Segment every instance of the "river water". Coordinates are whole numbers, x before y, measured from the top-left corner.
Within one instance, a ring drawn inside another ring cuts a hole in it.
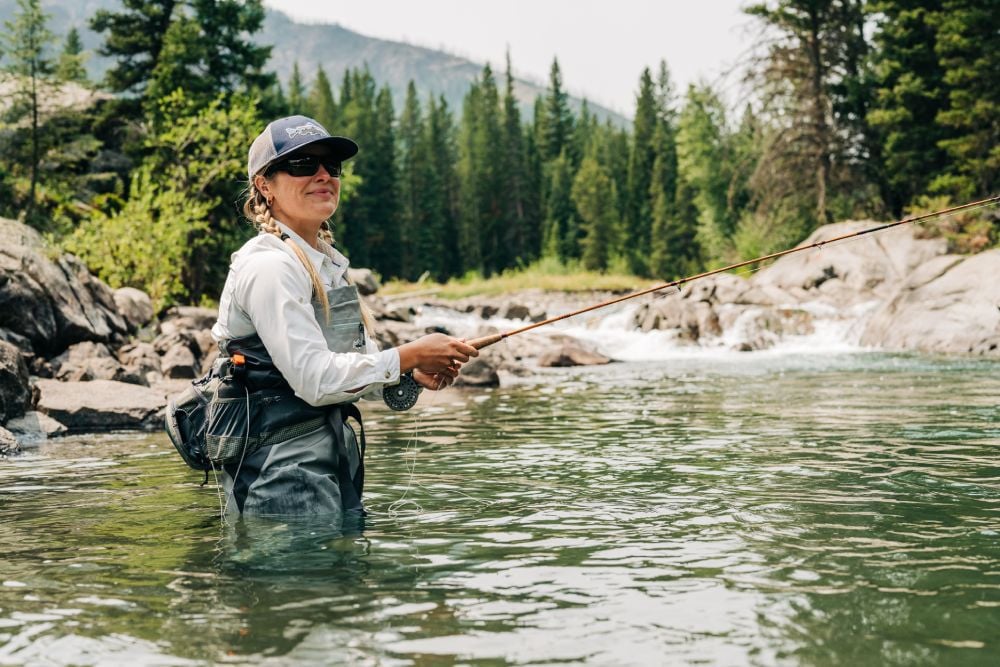
[[[375,404],[368,409],[367,518],[362,525],[330,526],[328,521],[242,520],[222,525],[216,488],[182,466],[164,435],[124,434],[63,438],[0,465],[0,664],[61,665],[317,664],[432,665],[458,664],[997,665],[1000,660],[1000,363],[825,350],[688,356],[549,371],[492,391],[452,390],[424,397],[416,410],[398,415]]]

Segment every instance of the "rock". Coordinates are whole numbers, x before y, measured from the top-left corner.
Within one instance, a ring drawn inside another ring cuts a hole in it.
[[[985,286],[994,285],[1000,272],[1000,249],[994,249],[956,261],[954,257],[943,257],[928,263],[908,279],[896,296],[876,310],[866,324],[861,339],[862,344],[892,350],[969,354],[1000,358],[1000,305],[995,290]]]
[[[379,281],[375,275],[370,269],[364,268],[348,268],[347,275],[350,282],[356,285],[361,296],[368,296],[376,294],[381,286]]]
[[[840,294],[852,294],[854,304],[869,300],[874,296],[887,299],[898,289],[898,285],[918,266],[946,252],[947,245],[944,239],[917,239],[912,225],[905,225],[853,241],[826,246],[782,257],[755,275],[751,282],[757,286],[774,286],[790,292],[800,288],[813,293],[827,281],[837,277],[851,290]],[[818,229],[801,245],[807,245],[877,226],[873,221],[829,224]]]
[[[480,357],[471,359],[468,363],[463,365],[459,375],[456,379],[453,386],[460,387],[464,386],[469,387],[497,387],[500,383],[499,376],[495,367],[487,360]]]
[[[32,393],[30,388],[28,368],[20,349],[4,341],[0,341],[0,424],[10,419],[22,416],[30,407]]]
[[[664,330],[680,328],[684,319],[688,302],[677,298],[665,297],[643,305],[636,312],[634,319],[635,324],[644,332],[648,332],[652,330]]]
[[[611,359],[593,350],[587,349],[577,342],[565,342],[556,349],[544,353],[539,359],[539,365],[545,367],[562,367],[588,365],[601,365],[610,363]]]
[[[506,319],[515,320],[529,320],[532,316],[531,310],[526,306],[522,304],[512,304],[507,305],[503,312],[502,317]]]
[[[70,381],[112,380],[137,384],[144,384],[140,375],[131,372],[118,362],[106,345],[92,342],[82,342],[71,346],[62,354],[50,361],[54,377],[59,380]]]
[[[498,306],[491,304],[486,304],[481,307],[480,312],[480,316],[484,319],[489,319],[491,318],[500,312],[500,310]]]
[[[55,380],[40,380],[36,383],[41,393],[37,409],[65,425],[68,429],[78,431],[93,431],[115,429],[151,429],[160,427],[166,398],[161,391],[124,383],[106,380],[98,380],[87,382],[63,382]]]
[[[216,309],[188,306],[173,306],[165,313],[161,323],[161,333],[182,332],[191,332],[211,329],[217,321],[218,313]]]
[[[777,309],[766,307],[752,307],[743,311],[733,324],[740,342],[734,346],[738,351],[749,351],[769,349],[788,336],[813,334],[814,328],[812,316],[806,311],[798,309]]]
[[[416,310],[412,306],[404,305],[391,306],[391,305],[382,310],[382,318],[386,320],[409,323],[412,322],[416,314]]]
[[[138,342],[124,346],[118,350],[117,357],[120,362],[128,372],[144,380],[141,384],[149,386],[162,378],[162,371],[160,357],[151,343]]]
[[[200,368],[195,356],[189,346],[182,343],[179,343],[169,348],[161,358],[161,373],[168,378],[195,378]]]
[[[50,259],[51,253],[37,232],[15,221],[0,218],[0,327],[30,340],[32,351],[47,355],[57,353],[78,342],[91,341],[106,343],[120,341],[127,332],[127,325],[116,307],[111,289],[91,275],[76,257],[66,254]]]
[[[66,426],[44,413],[36,411],[29,411],[24,416],[8,421],[6,428],[15,435],[22,446],[33,445],[52,437],[64,434],[68,431]]]
[[[4,458],[16,455],[21,452],[20,444],[14,434],[0,426],[0,458]]]
[[[150,297],[144,292],[138,289],[130,287],[123,287],[114,291],[113,298],[118,309],[131,331],[136,331],[140,329],[152,320],[154,313]]]

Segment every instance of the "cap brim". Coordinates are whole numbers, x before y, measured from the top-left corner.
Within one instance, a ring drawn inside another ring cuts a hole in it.
[[[354,141],[346,137],[338,136],[328,136],[293,146],[277,154],[268,164],[268,166],[288,155],[295,153],[307,146],[318,145],[316,144],[327,146],[330,150],[331,156],[341,161],[345,161],[353,157],[358,153],[359,147]]]

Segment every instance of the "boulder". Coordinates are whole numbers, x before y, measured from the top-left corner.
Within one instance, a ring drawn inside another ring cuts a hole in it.
[[[127,369],[117,360],[106,345],[92,342],[82,342],[71,346],[62,354],[50,360],[53,375],[57,380],[72,381],[111,380],[136,384],[144,384],[142,376]]]
[[[30,386],[28,369],[22,354],[18,348],[4,341],[0,341],[0,424],[12,418],[22,416],[30,406],[32,395]]]
[[[126,345],[120,348],[117,353],[118,360],[128,372],[144,380],[139,384],[151,385],[163,377],[162,372],[160,357],[151,343],[138,342]]]
[[[873,296],[884,299],[894,294],[900,283],[918,266],[946,252],[948,243],[943,238],[931,239],[917,239],[913,225],[904,225],[879,233],[782,257],[756,274],[751,281],[755,286],[773,286],[792,293],[799,289],[814,294],[827,280],[838,279],[849,289],[840,292],[840,296],[851,294],[855,303],[870,300]],[[874,221],[832,223],[818,229],[801,244],[808,245],[878,226]]]
[[[191,332],[211,329],[217,321],[218,313],[217,309],[189,306],[174,306],[167,310],[160,323],[161,333],[166,334],[176,332]]]
[[[914,272],[894,297],[875,311],[866,324],[861,339],[862,344],[892,350],[969,354],[1000,358],[1000,302],[996,290],[985,287],[996,284],[996,276],[1000,274],[1000,248],[957,260],[952,256],[941,257]]]
[[[811,334],[814,330],[813,318],[809,312],[800,309],[786,308],[752,307],[743,311],[733,324],[739,342],[734,347],[740,351],[751,351],[768,349],[789,336],[799,336]]]
[[[15,435],[8,430],[0,426],[0,458],[5,458],[9,456],[13,456],[19,454],[21,450],[20,445]]]
[[[368,296],[376,294],[381,286],[379,281],[375,274],[369,269],[365,268],[348,268],[347,274],[349,281],[357,286],[359,293],[363,296]]]
[[[506,319],[515,320],[530,320],[532,317],[532,311],[527,305],[512,303],[507,305],[503,312],[502,317]]]
[[[160,427],[166,400],[163,392],[130,384],[106,380],[98,380],[87,382],[63,382],[55,380],[40,380],[36,383],[40,391],[38,410],[59,421],[72,431],[94,431],[116,429],[151,429]]]
[[[464,364],[459,375],[456,379],[453,386],[460,387],[464,386],[469,387],[497,387],[500,383],[499,376],[495,367],[486,359],[480,357],[471,359],[468,363]]]
[[[166,350],[160,361],[162,374],[166,377],[178,379],[189,378],[195,378],[200,370],[200,366],[190,347],[184,344],[176,344]]]
[[[544,367],[563,367],[587,365],[601,365],[610,363],[611,359],[593,350],[586,348],[578,342],[564,342],[557,348],[545,352],[539,359],[538,364]]]
[[[5,427],[17,437],[18,442],[23,446],[33,445],[43,441],[50,437],[61,435],[67,432],[66,426],[45,414],[37,411],[29,411],[24,416],[9,420]]]
[[[36,231],[13,220],[0,219],[0,327],[29,340],[33,351],[47,355],[58,353],[77,342],[90,341],[107,343],[122,340],[128,329],[115,304],[112,291],[103,283],[91,275],[76,257],[64,253],[55,257]]]
[[[123,287],[114,291],[113,298],[118,309],[131,331],[137,331],[151,321],[154,315],[154,311],[150,297],[144,292],[138,289],[130,287]]]

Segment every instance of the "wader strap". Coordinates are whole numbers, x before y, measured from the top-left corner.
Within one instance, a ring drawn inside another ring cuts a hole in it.
[[[343,404],[338,406],[331,413],[331,424],[334,434],[338,457],[337,469],[336,473],[341,495],[342,506],[345,511],[352,510],[363,510],[361,499],[363,491],[364,479],[364,460],[366,445],[364,430],[360,411],[355,404]],[[358,444],[359,461],[357,469],[352,476],[344,428],[348,419],[354,419],[358,425],[358,429],[355,433]]]

